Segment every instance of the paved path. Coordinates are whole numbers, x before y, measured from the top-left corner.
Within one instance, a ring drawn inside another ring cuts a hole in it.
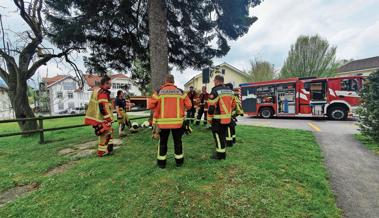
[[[353,218],[379,218],[379,157],[366,149],[354,138],[353,134],[358,133],[356,120],[342,121],[333,121],[322,119],[274,119],[244,118],[239,118],[239,124],[250,125],[274,127],[280,128],[303,129],[313,131],[325,157],[326,163],[328,169],[333,190],[336,195],[338,207],[342,209],[344,217]]]

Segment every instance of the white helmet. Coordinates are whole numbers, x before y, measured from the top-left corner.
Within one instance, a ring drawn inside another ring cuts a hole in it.
[[[146,128],[150,126],[150,125],[149,121],[144,121],[141,126],[141,127]]]

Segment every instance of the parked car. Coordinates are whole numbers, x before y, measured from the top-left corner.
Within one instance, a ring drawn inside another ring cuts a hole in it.
[[[70,114],[81,114],[85,113],[85,108],[83,107],[75,107],[75,108],[70,110]]]
[[[59,114],[68,114],[69,112],[67,109],[59,112],[57,113]]]

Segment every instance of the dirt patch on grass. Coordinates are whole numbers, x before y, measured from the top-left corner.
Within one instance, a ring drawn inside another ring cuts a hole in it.
[[[38,189],[39,188],[39,184],[37,183],[33,183],[27,185],[17,186],[6,191],[1,193],[0,196],[0,207],[1,207],[10,202],[20,197],[24,196],[29,193]]]
[[[77,159],[85,157],[90,156],[96,153],[97,149],[97,141],[91,141],[80,144],[77,144],[70,148],[66,148],[59,151],[58,150],[58,154],[62,156],[66,156],[71,157]],[[117,150],[122,143],[123,142],[119,139],[113,139],[114,149]]]
[[[77,162],[78,161],[71,161],[69,162],[64,164],[53,168],[48,171],[43,175],[45,176],[52,176],[57,174],[62,173],[72,168]]]

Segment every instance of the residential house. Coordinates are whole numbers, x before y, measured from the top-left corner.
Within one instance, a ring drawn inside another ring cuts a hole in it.
[[[213,82],[214,77],[219,74],[223,76],[224,78],[225,83],[232,83],[234,87],[238,87],[241,83],[247,82],[248,78],[248,75],[242,71],[231,65],[227,63],[223,63],[221,64],[216,66],[212,68],[210,75],[210,79],[208,84],[203,84],[203,77],[202,73],[200,73],[195,76],[186,83],[185,84],[185,90],[189,90],[189,86],[193,86],[195,90],[200,91],[203,85],[207,86],[206,87],[209,92],[214,85]]]
[[[75,113],[75,110],[79,108],[84,108],[86,103],[87,103],[90,96],[90,93],[79,89],[78,81],[73,77],[69,75],[58,75],[53,77],[48,78],[44,78],[40,93],[47,93],[48,97],[49,107],[51,114],[68,113]]]
[[[8,96],[8,88],[5,84],[1,83],[0,84],[0,120],[3,119],[8,119],[15,118],[14,112],[12,108],[10,100]]]
[[[348,63],[344,65],[337,69],[337,76],[345,76],[360,75],[367,76],[373,72],[378,71],[379,69],[379,56],[375,56],[377,57],[373,57],[364,59],[355,60]]]
[[[132,82],[131,78],[124,74],[114,74],[112,75],[111,76],[112,82],[112,86],[110,90],[111,92],[111,96],[112,98],[116,97],[118,89],[119,90],[125,90],[126,85],[128,88],[128,93],[131,95],[135,96],[139,96],[142,94],[141,93],[138,88],[132,84]],[[91,90],[95,87],[100,85],[101,76],[93,75],[86,74],[85,76],[84,74],[85,82],[84,90]]]
[[[78,113],[83,112],[83,109],[87,106],[93,90],[96,87],[100,85],[101,77],[96,75],[85,74],[83,87],[81,90],[78,84],[77,79],[69,75],[59,75],[52,77],[43,79],[44,88],[42,88],[41,95],[46,92],[49,97],[49,105],[51,114],[67,113]],[[118,90],[124,89],[127,84],[129,88],[129,92],[133,92],[132,95],[140,95],[138,88],[132,85],[129,77],[124,74],[115,74],[111,75],[112,81],[111,93],[111,97],[114,98]]]

